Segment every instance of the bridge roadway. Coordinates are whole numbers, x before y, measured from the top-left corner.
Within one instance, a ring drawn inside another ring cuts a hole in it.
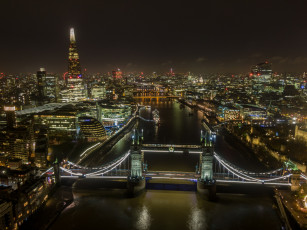
[[[176,153],[194,153],[199,154],[201,153],[200,148],[201,150],[201,146],[199,145],[185,145],[167,144],[143,144],[142,148],[142,152],[154,152],[158,153],[162,152],[169,153],[173,152]]]
[[[193,149],[199,149],[202,147],[199,145],[184,145],[168,144],[144,144],[143,143],[142,148],[167,148],[172,147],[176,148]]]

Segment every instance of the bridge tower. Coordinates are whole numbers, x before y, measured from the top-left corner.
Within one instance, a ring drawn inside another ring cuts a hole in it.
[[[288,161],[284,162],[284,169],[289,170],[293,173],[292,174],[290,177],[291,185],[291,191],[298,191],[300,187],[300,176],[301,172],[298,168],[296,164],[294,163],[289,159]]]
[[[144,158],[141,150],[142,146],[143,138],[143,130],[140,134],[137,130],[134,130],[133,133],[132,138],[132,142],[130,150],[130,174],[128,177],[128,193],[129,195],[133,195],[141,191],[145,188],[145,181],[143,165],[144,165]]]
[[[213,144],[211,136],[207,131],[204,137],[202,137],[202,154],[200,155],[201,175],[201,180],[206,181],[212,181],[213,179]]]
[[[55,184],[58,185],[59,185],[61,181],[60,172],[60,165],[57,159],[56,159],[54,163],[53,164],[54,173],[55,179]]]
[[[208,196],[210,200],[214,200],[216,196],[216,185],[215,180],[213,177],[213,163],[214,155],[213,157],[214,145],[213,140],[210,132],[208,131],[204,133],[206,134],[201,133],[201,140],[202,152],[200,156],[200,178],[197,183],[197,191],[201,193],[208,194]]]
[[[294,170],[296,171],[292,171],[292,175],[290,176],[291,184],[291,191],[298,191],[300,188],[300,174],[301,174],[300,170]]]

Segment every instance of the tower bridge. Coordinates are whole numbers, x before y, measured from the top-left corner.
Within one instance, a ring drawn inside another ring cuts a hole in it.
[[[98,167],[86,167],[67,161],[55,164],[53,168],[48,169],[42,176],[53,171],[57,182],[59,183],[61,178],[84,179],[100,179],[108,181],[125,179],[128,183],[128,190],[130,194],[134,194],[144,189],[147,183],[151,183],[157,180],[170,180],[179,184],[183,181],[187,181],[191,183],[197,184],[197,190],[201,193],[209,193],[209,197],[214,199],[217,184],[252,184],[266,186],[288,186],[293,190],[297,190],[300,184],[307,180],[306,176],[297,171],[288,171],[283,168],[265,172],[251,172],[240,168],[224,159],[220,154],[214,151],[214,140],[209,132],[202,133],[201,138],[201,145],[182,145],[160,144],[143,144],[143,135],[135,130],[132,137],[132,144],[130,150],[119,157]],[[174,153],[174,157],[177,153],[197,155],[199,159],[194,171],[181,171],[149,170],[148,166],[151,162],[145,162],[144,157],[149,151],[154,152],[163,152]]]

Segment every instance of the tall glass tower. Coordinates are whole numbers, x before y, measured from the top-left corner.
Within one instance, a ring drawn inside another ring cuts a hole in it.
[[[69,64],[68,69],[68,76],[70,77],[81,78],[81,68],[78,51],[77,49],[75,36],[74,29],[75,28],[71,28],[70,31],[70,42],[68,60]]]
[[[70,30],[70,42],[68,58],[68,74],[66,80],[66,90],[61,91],[60,96],[61,94],[61,101],[64,102],[70,102],[81,101],[86,100],[87,96],[87,90],[85,85],[84,84],[81,72],[81,68],[78,51],[77,50],[75,35],[74,30],[72,27]]]

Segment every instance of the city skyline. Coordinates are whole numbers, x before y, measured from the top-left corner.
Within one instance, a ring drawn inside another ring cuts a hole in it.
[[[20,230],[99,229],[245,229],[307,229],[307,22],[305,18],[306,1],[248,0],[181,1],[101,0],[63,0],[59,1],[16,0],[0,2],[1,13],[0,32],[0,229]]]
[[[78,47],[81,58],[82,68],[86,68],[90,73],[99,72],[109,72],[118,67],[124,71],[164,72],[173,67],[175,72],[185,72],[189,71],[209,73],[216,72],[249,72],[251,66],[267,59],[273,63],[273,71],[278,72],[304,72],[307,61],[305,40],[307,40],[306,24],[303,19],[304,13],[304,3],[293,4],[276,1],[264,2],[259,1],[247,4],[242,1],[231,3],[224,1],[205,4],[168,2],[160,5],[153,3],[144,3],[137,1],[112,3],[104,1],[92,1],[88,3],[79,0],[73,4],[66,2],[48,4],[19,1],[12,3],[1,3],[4,10],[1,26],[2,33],[0,49],[2,54],[0,58],[0,71],[6,73],[34,72],[40,67],[44,67],[51,72],[64,73],[67,68],[66,54],[69,41],[69,36],[67,32],[71,27],[75,28],[78,39]],[[69,10],[75,13],[76,17],[70,17]]]

